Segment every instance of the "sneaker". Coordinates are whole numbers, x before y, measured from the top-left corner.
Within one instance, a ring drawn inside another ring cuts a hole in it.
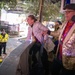
[[[2,54],[2,58],[4,59],[7,55],[6,53],[4,54]]]

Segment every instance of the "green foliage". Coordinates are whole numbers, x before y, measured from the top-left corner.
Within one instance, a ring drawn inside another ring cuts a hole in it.
[[[42,19],[45,20],[55,20],[58,15],[59,17],[60,12],[59,14],[60,8],[60,1],[54,4],[49,0],[44,0],[43,11],[42,15],[43,15]],[[27,4],[27,10],[26,11],[27,13],[30,12],[37,16],[38,16],[39,10],[39,1],[41,0],[37,1],[39,0],[25,0],[25,1]]]
[[[32,13],[37,16],[39,12],[39,2],[35,1],[33,2],[35,3],[29,2],[27,3],[27,7],[28,7],[26,11],[28,14],[29,12]]]
[[[9,8],[14,8],[16,6],[17,2],[16,0],[0,0],[0,10],[2,8],[6,8],[4,9]]]
[[[59,17],[60,11],[59,13],[60,9],[60,2],[54,4],[50,2],[45,0],[44,5],[43,11],[43,15],[46,16],[42,19],[47,20],[55,20],[58,15]]]
[[[4,6],[5,9],[10,8],[13,10],[16,9],[17,5],[19,6],[17,7],[20,7],[23,11],[27,13],[31,13],[37,16],[39,15],[39,1],[41,0],[20,0],[18,1],[22,1],[22,3],[18,4],[17,3],[18,0],[0,0],[0,8],[3,8]],[[60,10],[60,1],[58,0],[59,1],[55,0],[44,0],[43,11],[42,15],[43,15],[42,19],[45,20],[55,20],[57,16],[61,15],[60,14],[59,12]],[[56,2],[56,1],[58,2],[54,4],[52,1]]]

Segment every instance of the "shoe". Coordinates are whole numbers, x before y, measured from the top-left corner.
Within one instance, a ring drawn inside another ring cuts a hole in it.
[[[2,58],[4,59],[7,55],[8,54],[2,54]]]

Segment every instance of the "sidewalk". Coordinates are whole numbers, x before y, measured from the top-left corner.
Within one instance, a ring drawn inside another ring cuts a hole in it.
[[[9,38],[8,43],[7,41],[6,51],[7,55],[5,57],[2,53],[2,59],[3,57],[2,61],[0,58],[0,62],[2,62],[6,57],[7,56],[16,48],[20,45],[23,44],[15,38]]]

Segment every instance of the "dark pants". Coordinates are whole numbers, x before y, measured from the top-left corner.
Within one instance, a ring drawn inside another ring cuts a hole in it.
[[[74,75],[75,73],[75,71],[73,70],[69,70],[64,68],[61,61],[58,59],[54,59],[54,60],[51,67],[51,71],[52,75]]]
[[[6,54],[6,42],[2,43],[0,45],[0,56],[2,53],[2,48],[3,50],[3,54]]]
[[[55,46],[53,52],[55,54],[57,50],[58,44],[58,40],[55,40],[54,42]]]
[[[63,68],[62,70],[62,74],[60,75],[75,75],[75,70],[70,70]]]
[[[29,53],[32,57],[32,60],[33,64],[31,65],[35,65],[37,62],[41,60],[41,62],[45,71],[46,75],[48,74],[49,70],[49,65],[47,53],[45,49],[43,47],[43,52],[41,53],[40,54],[41,50],[40,52],[41,46],[42,45],[38,42],[36,42],[30,50]],[[37,58],[37,53],[39,53],[38,57]],[[38,59],[40,56],[40,60]]]

